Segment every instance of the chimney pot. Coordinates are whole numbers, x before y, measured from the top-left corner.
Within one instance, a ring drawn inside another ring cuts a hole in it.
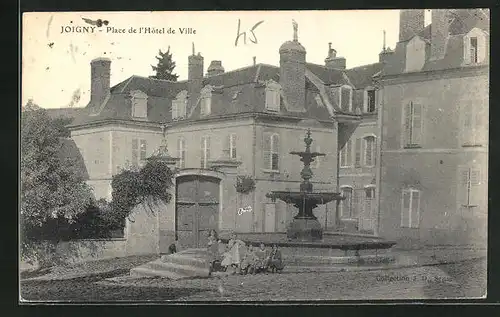
[[[255,67],[256,63],[256,58],[254,55],[253,60],[253,64]]]
[[[225,71],[221,61],[217,60],[213,60],[210,64],[207,70],[207,76],[212,76],[221,74]]]

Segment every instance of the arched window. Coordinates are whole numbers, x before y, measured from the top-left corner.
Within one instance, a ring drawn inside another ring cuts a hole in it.
[[[487,47],[486,33],[478,28],[473,28],[468,34],[464,36],[464,63],[472,65],[484,62],[485,61],[488,48]]]
[[[376,140],[374,136],[368,136],[364,138],[364,165],[368,167],[371,167],[375,165],[375,140]]]

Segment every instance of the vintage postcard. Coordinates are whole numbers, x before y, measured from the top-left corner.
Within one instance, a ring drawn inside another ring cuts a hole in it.
[[[122,301],[195,302],[256,302],[291,301],[467,299],[486,298],[487,290],[488,139],[490,15],[487,9],[407,9],[401,10],[193,12],[28,12],[22,17],[22,77],[20,231],[20,301],[24,303],[62,302],[85,303]]]

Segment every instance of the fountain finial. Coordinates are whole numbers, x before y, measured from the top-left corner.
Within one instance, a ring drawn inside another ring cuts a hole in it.
[[[306,152],[310,152],[310,145],[312,144],[313,140],[311,137],[311,131],[309,127],[306,134],[306,138],[305,136],[304,141],[306,145]]]

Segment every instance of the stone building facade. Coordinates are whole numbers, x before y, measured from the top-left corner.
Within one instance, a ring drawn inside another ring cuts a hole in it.
[[[207,230],[247,232],[284,232],[296,213],[295,208],[278,201],[274,202],[264,196],[272,190],[298,190],[302,163],[288,152],[304,150],[303,139],[307,129],[311,129],[313,139],[312,150],[327,154],[312,164],[314,190],[336,192],[340,190],[338,161],[339,143],[342,147],[360,125],[371,127],[375,111],[367,113],[364,98],[375,98],[366,89],[371,83],[371,76],[380,71],[380,65],[368,65],[367,70],[345,69],[346,61],[330,47],[324,66],[306,62],[306,49],[295,39],[280,46],[280,67],[258,64],[226,72],[221,61],[212,61],[204,76],[204,58],[194,51],[188,58],[188,80],[174,82],[134,76],[110,88],[109,82],[111,65],[108,59],[98,58],[91,62],[92,97],[89,103],[70,125],[71,136],[83,157],[91,184],[98,198],[111,198],[111,178],[122,169],[141,166],[165,141],[171,156],[178,158],[172,201],[159,209],[155,216],[146,214],[139,205],[134,215],[142,220],[127,221],[126,236],[137,240],[143,251],[165,252],[176,236],[183,248],[204,245]],[[327,230],[348,230],[347,223],[336,216],[338,207],[335,202],[317,208],[315,214]],[[238,176],[248,176],[255,181],[255,190],[246,194],[236,192],[235,186]]]
[[[481,9],[453,10],[432,10],[432,23],[424,28],[423,10],[401,10],[400,40],[379,78],[382,110],[378,113],[381,141],[380,173],[378,177],[380,192],[380,234],[385,237],[398,240],[403,245],[448,244],[485,244],[487,231],[487,201],[489,61],[489,15]]]

